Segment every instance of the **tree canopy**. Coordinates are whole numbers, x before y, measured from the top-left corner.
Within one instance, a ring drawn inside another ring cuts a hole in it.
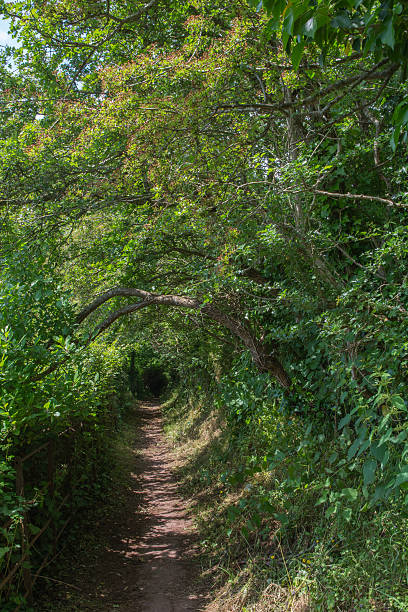
[[[41,441],[47,426],[64,431],[78,414],[91,421],[102,396],[108,395],[109,377],[121,369],[124,355],[137,348],[138,364],[152,347],[179,375],[200,368],[217,384],[231,423],[245,429],[261,403],[291,425],[294,418],[316,452],[295,462],[288,486],[300,485],[305,464],[329,516],[348,521],[363,507],[368,511],[388,502],[406,504],[408,480],[406,415],[407,407],[407,173],[405,125],[408,121],[408,104],[406,80],[407,16],[403,3],[384,1],[190,1],[153,0],[147,1],[17,0],[0,4],[20,47],[2,51],[0,149],[1,300],[2,304],[0,382],[2,393],[3,443],[13,449],[19,436]],[[328,471],[321,470],[321,441],[333,445]]]

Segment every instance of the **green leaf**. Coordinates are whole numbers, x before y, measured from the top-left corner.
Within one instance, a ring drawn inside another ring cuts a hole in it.
[[[273,17],[276,19],[280,19],[281,16],[285,8],[286,4],[286,0],[263,0],[263,2],[264,6],[268,13],[272,13]]]
[[[391,438],[393,434],[393,432],[392,428],[390,428],[385,431],[385,432],[381,437],[378,442],[378,445],[381,446]]]
[[[405,410],[406,408],[405,402],[401,396],[395,395],[397,396],[393,396],[391,400],[392,405],[399,410]]]
[[[261,10],[262,6],[262,0],[249,0],[249,5],[253,8],[255,8],[258,12]],[[266,4],[266,0],[265,0],[265,4]]]
[[[316,506],[321,505],[321,504],[326,502],[328,497],[328,493],[326,491],[318,500],[315,505]]]
[[[367,459],[364,464],[363,467],[363,471],[364,485],[367,486],[371,484],[374,482],[376,469],[377,469],[377,461],[374,459]]]
[[[280,522],[282,526],[284,526],[288,525],[289,521],[287,514],[283,513],[276,513],[274,516],[274,518]]]
[[[393,113],[392,120],[395,125],[402,125],[407,123],[408,121],[408,103],[405,99],[397,105]]]
[[[312,17],[304,24],[303,31],[304,35],[309,37],[313,39],[315,35],[315,33],[317,29],[317,23],[316,18]]]
[[[268,14],[270,14],[272,10],[275,3],[274,0],[263,0],[262,3],[264,8]],[[252,0],[250,5],[256,8],[258,7],[258,3],[257,0]]]
[[[352,488],[344,488],[343,490],[342,488],[342,493],[348,500],[352,501],[356,501],[358,496],[358,492],[356,489]]]
[[[404,441],[405,441],[408,435],[408,431],[404,430],[400,432],[399,435],[392,439],[390,441],[395,444],[399,444]]]
[[[397,475],[394,486],[396,487],[400,486],[404,483],[408,482],[408,469],[405,469],[404,471]]]
[[[351,460],[357,452],[357,451],[361,444],[361,439],[357,438],[352,444],[349,449],[347,455],[348,460]]]
[[[385,444],[381,445],[373,445],[370,447],[370,451],[374,458],[382,464],[384,460],[385,455],[387,448]]]
[[[8,552],[12,550],[12,548],[10,547],[0,547],[0,559],[2,559]]]
[[[333,514],[336,514],[339,508],[339,503],[337,502],[334,504],[333,504],[326,510],[325,515],[326,518],[330,518]]]
[[[357,456],[358,457],[369,448],[370,444],[370,442],[369,440],[365,440],[361,445],[358,451]]]
[[[282,27],[284,32],[289,35],[292,35],[293,31],[294,19],[294,12],[292,8],[290,8],[287,12],[283,22],[283,26]]]
[[[395,152],[398,145],[400,133],[401,131],[401,127],[399,124],[392,132],[390,140],[390,145],[393,152]]]
[[[341,419],[338,425],[338,429],[341,429],[346,426],[350,422],[352,414],[350,413]]]
[[[264,41],[268,41],[270,38],[273,32],[277,30],[279,25],[279,18],[272,18],[274,17],[270,18],[262,32],[261,39]]]
[[[291,58],[293,66],[296,70],[298,70],[302,56],[304,51],[305,43],[302,41],[295,46],[291,54]]]
[[[332,19],[331,23],[331,27],[335,29],[341,28],[346,29],[350,29],[353,25],[347,13],[344,12],[338,15],[337,15]]]
[[[352,518],[353,512],[351,508],[345,508],[343,511],[343,516],[346,521],[346,522],[350,522],[350,521]]]
[[[390,18],[385,22],[384,27],[380,35],[380,38],[382,42],[393,49],[394,49],[395,41],[395,36],[394,31],[393,22],[392,18]]]
[[[338,459],[338,453],[336,452],[334,452],[330,455],[329,459],[329,463],[332,464]]]
[[[385,498],[386,492],[386,487],[383,485],[378,485],[380,486],[376,487],[372,500],[371,500],[373,503],[381,499]]]
[[[394,6],[394,10],[395,14],[400,15],[402,13],[403,7],[401,2],[399,2]]]

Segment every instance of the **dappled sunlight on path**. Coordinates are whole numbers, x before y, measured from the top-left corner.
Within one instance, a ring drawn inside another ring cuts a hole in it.
[[[199,610],[204,599],[195,589],[192,582],[192,570],[199,574],[199,568],[195,567],[194,560],[195,549],[194,545],[195,535],[191,522],[187,516],[184,503],[177,493],[177,487],[171,471],[171,461],[161,433],[160,407],[154,403],[142,405],[140,410],[141,426],[140,437],[136,450],[142,451],[137,460],[137,468],[132,477],[134,485],[132,493],[136,501],[137,511],[130,514],[118,541],[106,552],[114,557],[124,556],[123,564],[135,568],[132,579],[128,571],[122,576],[123,590],[121,600],[116,593],[116,600],[122,611],[170,612]],[[128,590],[132,592],[132,596],[122,597]],[[108,592],[105,597],[112,598]]]

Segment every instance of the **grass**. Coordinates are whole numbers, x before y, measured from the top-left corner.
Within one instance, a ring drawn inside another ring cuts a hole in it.
[[[215,600],[208,610],[212,612],[233,610],[260,612],[272,611],[363,612],[408,611],[408,529],[406,509],[390,503],[379,509],[355,513],[352,521],[344,519],[341,515],[327,518],[324,504],[316,505],[319,494],[314,486],[293,488],[286,486],[288,476],[282,468],[270,470],[258,466],[253,470],[247,469],[254,457],[270,454],[273,440],[262,435],[261,426],[235,438],[221,413],[214,410],[210,397],[195,394],[190,397],[174,395],[164,406],[165,431],[178,459],[178,477],[185,495],[192,500],[192,508],[201,537],[207,575],[212,577],[215,587]],[[324,453],[319,469],[324,471],[327,466]]]
[[[313,485],[313,474],[309,475],[310,486],[288,486],[287,465],[271,468],[256,459],[272,452],[274,441],[271,428],[258,422],[256,428],[248,428],[238,435],[232,431],[222,411],[216,410],[209,394],[182,395],[174,393],[163,405],[166,436],[173,448],[181,491],[190,504],[200,536],[204,577],[213,584],[213,600],[205,612],[379,612],[408,610],[407,570],[408,566],[408,527],[406,510],[391,503],[375,510],[355,513],[351,522],[341,516],[326,517],[325,504],[316,505],[320,492]],[[112,444],[112,471],[109,476],[109,497],[80,523],[70,539],[71,545],[60,559],[60,566],[69,567],[71,571],[51,576],[61,581],[58,589],[52,581],[38,610],[63,610],[70,612],[94,608],[91,600],[78,590],[104,545],[103,534],[99,527],[114,517],[120,520],[129,483],[128,477],[134,457],[134,438],[137,433],[137,419],[132,411]],[[296,443],[296,430],[302,423],[291,423],[287,445]],[[318,470],[324,473],[327,466],[326,456],[324,452]],[[73,586],[69,586],[73,574],[77,575]],[[268,412],[265,423],[273,420]]]

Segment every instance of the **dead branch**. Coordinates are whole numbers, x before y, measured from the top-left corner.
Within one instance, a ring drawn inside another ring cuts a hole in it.
[[[328,197],[339,198],[353,199],[357,200],[374,201],[386,204],[388,206],[393,206],[403,208],[408,208],[405,204],[381,197],[362,194],[354,194],[347,192],[348,193],[331,192],[310,188],[308,190],[313,193],[320,195],[323,195]]]

